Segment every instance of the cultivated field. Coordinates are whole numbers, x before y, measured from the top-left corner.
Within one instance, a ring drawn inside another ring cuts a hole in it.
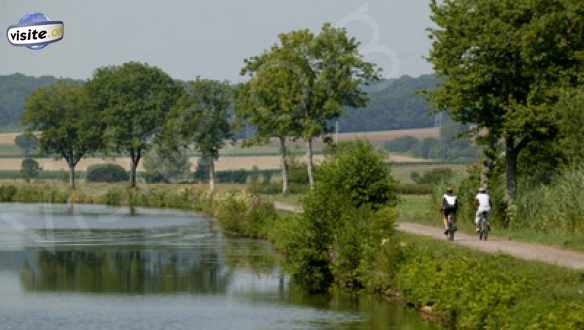
[[[216,165],[216,170],[250,169],[255,166],[260,169],[277,169],[280,165],[279,150],[277,140],[272,140],[266,145],[244,148],[241,142],[230,143],[221,151],[222,155]],[[365,139],[377,145],[404,136],[413,136],[419,138],[435,137],[439,135],[439,128],[427,128],[423,129],[417,129],[355,133],[341,133],[337,136],[339,141],[349,141],[359,139]],[[19,155],[20,151],[14,146],[14,139],[19,133],[2,133],[0,139],[0,170],[20,170],[22,159]],[[129,170],[129,158],[123,157],[121,158],[90,158],[84,159],[77,165],[77,170],[85,171],[89,165],[104,163],[115,163]],[[65,161],[51,159],[37,159],[43,169],[51,171],[68,170]],[[304,141],[290,141],[289,150],[299,160],[304,160]],[[404,155],[392,154],[387,160],[398,163],[414,163],[428,161]],[[324,144],[320,140],[315,142],[314,150],[317,154],[323,150]],[[198,157],[191,157],[192,169],[195,170]],[[322,161],[323,155],[315,155],[315,162]],[[138,170],[143,170],[142,163]]]

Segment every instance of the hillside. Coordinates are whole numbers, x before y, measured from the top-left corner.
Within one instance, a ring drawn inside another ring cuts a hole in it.
[[[383,80],[366,88],[370,94],[370,104],[364,109],[346,109],[346,114],[339,121],[341,132],[361,132],[433,127],[434,119],[429,114],[429,106],[423,97],[418,94],[420,90],[434,88],[438,82],[437,78],[432,75],[426,75],[416,78],[405,76],[398,79]],[[18,130],[22,113],[24,109],[26,97],[39,87],[52,84],[59,79],[51,76],[32,77],[17,73],[12,75],[0,76],[0,131]]]
[[[347,132],[378,131],[434,127],[434,119],[430,114],[430,107],[424,97],[418,94],[423,90],[435,88],[440,81],[433,75],[424,75],[417,78],[406,76],[397,79],[383,80],[368,87],[370,101],[367,107],[362,109],[346,109],[346,115],[340,119],[340,131]]]
[[[15,74],[0,76],[0,130],[5,131],[18,129],[21,116],[25,106],[25,101],[28,96],[38,88],[55,83],[59,79],[52,76],[33,77],[24,75],[19,73]]]

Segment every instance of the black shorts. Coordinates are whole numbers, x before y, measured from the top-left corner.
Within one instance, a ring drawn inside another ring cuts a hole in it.
[[[447,217],[451,214],[454,215],[456,214],[456,210],[454,209],[444,209],[443,212],[444,216]]]

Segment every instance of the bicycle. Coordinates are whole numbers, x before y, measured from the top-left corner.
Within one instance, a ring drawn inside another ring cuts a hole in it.
[[[479,216],[479,230],[478,234],[479,236],[479,240],[484,240],[484,241],[488,240],[488,237],[490,229],[490,225],[488,221],[487,214],[486,210],[485,212],[481,212]]]

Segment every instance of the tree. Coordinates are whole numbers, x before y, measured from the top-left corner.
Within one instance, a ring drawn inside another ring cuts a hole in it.
[[[439,110],[448,110],[456,121],[477,124],[477,131],[488,132],[488,142],[503,140],[505,151],[506,193],[508,202],[512,203],[517,191],[517,163],[519,155],[529,144],[536,144],[554,137],[557,131],[550,105],[556,102],[559,87],[577,84],[582,70],[582,52],[584,40],[581,36],[584,31],[584,4],[578,0],[448,0],[439,2],[434,0],[431,5],[432,19],[438,28],[430,29],[430,34],[433,44],[429,59],[444,82],[430,97]]]
[[[196,150],[200,152],[202,158],[206,160],[209,166],[209,186],[212,193],[215,189],[215,162],[219,157],[219,152],[223,147],[228,139],[233,139],[233,134],[230,109],[232,102],[232,88],[228,82],[224,82],[197,78],[187,84],[187,92],[181,97],[172,111],[168,123],[167,130],[179,132],[179,138],[189,144],[193,143]]]
[[[35,178],[39,175],[41,170],[42,170],[38,162],[33,159],[29,158],[24,158],[21,164],[21,170],[20,172],[23,178],[25,178],[26,182],[30,182],[30,180]]]
[[[297,105],[300,101],[301,89],[300,81],[293,67],[284,65],[278,53],[265,53],[257,57],[245,60],[246,65],[242,70],[242,75],[249,75],[250,79],[247,83],[240,85],[237,91],[237,103],[236,110],[240,120],[253,125],[258,129],[256,135],[244,143],[247,145],[264,143],[273,137],[278,139],[280,147],[282,178],[282,193],[288,193],[288,178],[287,141],[288,137],[297,135],[300,130],[300,124],[297,117]]]
[[[69,168],[69,181],[71,188],[75,189],[75,168],[79,161],[88,154],[95,151],[102,146],[103,124],[100,119],[100,114],[84,86],[76,84],[68,84],[60,81],[56,84],[38,89],[27,99],[26,108],[23,118],[23,122],[30,135],[32,131],[40,131],[38,142],[41,152],[53,155],[65,159]]]
[[[24,155],[28,157],[29,156],[34,152],[37,147],[38,141],[35,135],[34,134],[30,134],[24,133],[24,134],[17,135],[15,139],[15,143],[17,147],[21,149]]]
[[[315,35],[308,30],[301,30],[279,35],[279,44],[274,45],[270,51],[258,57],[248,59],[246,68],[248,72],[254,72],[266,65],[281,67],[279,71],[273,72],[275,76],[283,70],[288,73],[289,79],[295,79],[294,85],[290,85],[286,95],[289,106],[295,112],[293,120],[297,121],[299,129],[295,134],[306,141],[307,159],[307,168],[310,186],[314,186],[313,139],[329,132],[330,122],[340,117],[345,106],[357,108],[365,106],[368,100],[367,93],[363,90],[363,86],[374,80],[379,79],[379,71],[374,64],[364,61],[359,51],[360,43],[355,39],[348,36],[346,30],[341,28],[336,28],[327,23],[323,25],[319,34]]]
[[[103,67],[96,70],[92,78],[88,83],[88,87],[92,96],[96,101],[98,109],[103,111],[103,119],[107,127],[105,134],[107,149],[129,154],[131,162],[130,184],[132,188],[136,186],[136,171],[140,161],[146,151],[152,146],[155,135],[162,129],[167,114],[174,105],[183,92],[183,88],[162,70],[142,63],[130,62],[117,66]]]
[[[174,183],[190,179],[191,162],[188,155],[188,149],[183,147],[173,148],[167,146],[161,143],[157,143],[145,154],[144,161],[144,168],[147,182],[157,182]]]

